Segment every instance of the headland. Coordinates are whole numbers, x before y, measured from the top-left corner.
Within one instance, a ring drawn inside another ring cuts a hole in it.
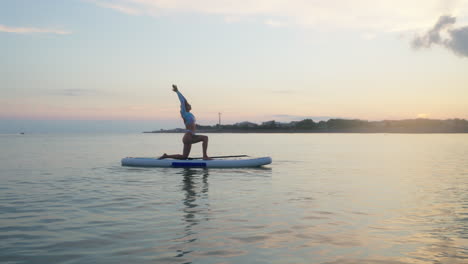
[[[273,120],[259,124],[246,121],[234,124],[209,126],[203,125],[197,125],[197,132],[202,133],[468,133],[468,121],[464,119],[451,119],[443,120],[418,118],[418,119],[395,120],[369,121],[357,119],[330,119],[327,121],[316,122],[311,119],[305,119],[301,121],[295,121],[287,123],[277,122]],[[149,131],[142,133],[184,133],[186,129],[178,128],[173,129]]]

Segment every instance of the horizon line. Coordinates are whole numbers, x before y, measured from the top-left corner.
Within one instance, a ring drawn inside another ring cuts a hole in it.
[[[76,118],[72,119],[54,118],[26,118],[0,117],[0,121],[109,121],[132,122],[142,122],[149,121],[147,122],[168,121],[176,121],[176,119],[132,119],[126,118],[118,119],[104,118],[94,119]],[[412,118],[390,119],[368,119],[356,118],[334,117],[330,117],[325,121],[332,120],[356,120],[372,122],[387,121],[392,121],[415,120],[438,120],[442,121],[451,120],[468,120],[468,117],[464,118],[457,117],[445,118],[440,118],[418,117]],[[309,118],[304,118],[295,120],[287,121],[277,121],[274,119],[270,119],[260,122],[268,122],[273,121],[282,123],[302,121],[305,120],[311,120],[315,122],[314,119],[324,119],[321,117],[317,118],[311,117]],[[257,122],[247,120],[243,120],[236,123],[248,122],[255,123]],[[319,122],[325,120],[320,120]]]

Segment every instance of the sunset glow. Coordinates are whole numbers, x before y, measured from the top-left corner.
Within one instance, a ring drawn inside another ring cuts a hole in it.
[[[221,111],[224,122],[280,120],[289,121],[296,119],[353,118],[372,120],[420,118],[448,119],[453,118],[468,118],[468,33],[468,1],[325,1],[201,1],[119,0],[48,1],[5,1],[0,4],[0,68],[3,74],[0,80],[0,119],[121,120],[179,120],[178,101],[170,86],[176,83],[193,106],[193,111],[200,123],[215,124]]]

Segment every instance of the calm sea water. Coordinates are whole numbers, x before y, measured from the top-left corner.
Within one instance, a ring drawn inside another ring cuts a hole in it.
[[[274,163],[261,169],[201,169],[129,168],[120,166],[120,158],[127,156],[157,156],[164,152],[178,153],[182,150],[180,134],[81,135],[0,135],[0,263],[312,263],[468,263],[468,134],[210,134],[210,155],[247,154],[253,156],[271,156]],[[194,145],[192,157],[201,155],[201,145]]]

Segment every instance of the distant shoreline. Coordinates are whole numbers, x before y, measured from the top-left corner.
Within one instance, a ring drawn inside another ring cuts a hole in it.
[[[211,133],[226,134],[325,134],[329,133],[344,134],[354,134],[352,133],[361,134],[467,134],[468,132],[452,132],[450,131],[440,132],[432,131],[434,132],[422,131],[368,131],[354,130],[332,131],[293,131],[287,130],[283,131],[279,130],[271,131],[267,130],[263,131],[250,131],[228,130],[210,131],[197,130],[196,133],[199,134],[207,134]],[[182,134],[186,132],[182,131],[161,130],[163,131],[145,131],[141,133],[150,134],[154,133],[157,134]]]
[[[383,133],[394,134],[398,133],[419,134],[438,134],[436,133],[457,134],[468,133],[468,121],[464,119],[452,119],[444,120],[422,119],[396,120],[373,121],[341,119],[331,119],[327,121],[321,121],[317,123],[310,119],[301,120],[288,123],[282,123],[274,121],[263,122],[261,125],[249,122],[243,122],[231,125],[201,126],[197,126],[197,133],[288,133],[292,134],[311,133]],[[185,133],[186,130],[181,128],[176,129],[148,131],[142,133]]]

